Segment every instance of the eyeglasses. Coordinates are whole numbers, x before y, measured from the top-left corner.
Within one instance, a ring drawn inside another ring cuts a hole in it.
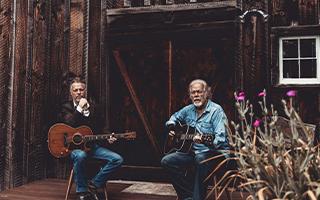
[[[83,89],[76,89],[71,91],[75,93],[79,91],[82,92],[85,90]]]
[[[196,93],[201,94],[205,92],[203,90],[199,90],[197,91],[191,91],[191,94],[194,95],[195,95]]]

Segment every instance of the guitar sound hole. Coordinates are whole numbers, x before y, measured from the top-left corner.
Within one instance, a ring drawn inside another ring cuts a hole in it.
[[[80,135],[75,135],[73,138],[73,142],[76,144],[83,142],[82,141],[82,136]]]

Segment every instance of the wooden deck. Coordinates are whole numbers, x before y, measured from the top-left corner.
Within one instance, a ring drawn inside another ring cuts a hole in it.
[[[9,200],[9,199],[20,200],[48,200],[52,199],[57,200],[64,200],[65,198],[66,191],[68,180],[62,179],[47,179],[38,181],[23,185],[19,187],[14,188],[0,192],[0,199]],[[167,196],[152,194],[135,194],[123,192],[122,191],[127,188],[134,184],[123,181],[111,181],[107,183],[108,200],[139,200],[143,199],[152,200],[175,200],[177,196]],[[244,196],[242,198],[239,191],[234,191],[232,195],[233,200],[245,200],[249,193],[244,193]],[[75,184],[73,184],[71,192],[68,200],[76,200],[77,198],[75,190]],[[99,198],[103,199],[103,191],[98,190],[98,194]],[[224,193],[220,200],[228,200],[226,194]],[[212,194],[208,200],[213,200],[214,198]],[[160,185],[164,183],[156,183]]]

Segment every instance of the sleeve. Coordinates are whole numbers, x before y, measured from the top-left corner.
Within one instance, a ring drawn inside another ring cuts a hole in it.
[[[77,119],[82,115],[76,109],[72,109],[66,104],[64,104],[59,114],[58,119],[59,122],[64,123],[73,127],[76,125]]]
[[[173,125],[175,126],[177,121],[179,121],[184,122],[186,117],[187,112],[186,110],[187,108],[186,107],[184,108],[172,115],[168,121],[167,121],[165,125],[169,128],[172,124]]]
[[[227,131],[225,126],[224,124],[227,119],[225,113],[221,110],[219,110],[213,119],[212,124],[213,122],[213,128],[215,135],[215,139],[213,142],[213,146],[217,149],[228,146],[229,142],[228,141],[228,135],[226,135]]]

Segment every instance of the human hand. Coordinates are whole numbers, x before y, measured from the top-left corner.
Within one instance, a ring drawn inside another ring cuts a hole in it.
[[[78,105],[80,108],[87,109],[87,104],[88,102],[85,98],[81,98]]]
[[[200,131],[199,130],[200,135],[196,135],[193,139],[193,141],[199,144],[203,143],[202,142],[202,137],[203,133]]]
[[[174,131],[170,131],[169,134],[170,137],[172,137],[176,134],[175,133]]]
[[[117,138],[115,136],[114,138],[114,133],[112,133],[112,134],[108,140],[109,144],[113,144],[116,140],[117,142]]]

